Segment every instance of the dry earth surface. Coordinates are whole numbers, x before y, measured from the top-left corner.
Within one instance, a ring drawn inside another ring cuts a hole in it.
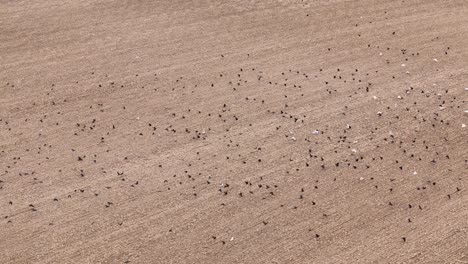
[[[468,2],[464,0],[352,0],[174,1],[0,0],[0,263],[468,263],[468,112]]]

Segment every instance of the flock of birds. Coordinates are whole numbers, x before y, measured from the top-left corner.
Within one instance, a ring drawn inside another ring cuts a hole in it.
[[[448,202],[465,191],[463,175],[468,165],[466,151],[459,156],[453,154],[454,150],[463,151],[463,147],[456,144],[466,144],[466,88],[434,83],[410,83],[414,75],[411,69],[412,62],[430,64],[435,73],[427,73],[426,77],[439,72],[438,64],[458,51],[446,47],[430,55],[421,51],[367,44],[364,49],[375,56],[375,67],[324,66],[311,70],[275,67],[264,69],[253,60],[254,54],[245,54],[246,66],[198,76],[186,76],[153,72],[139,73],[121,79],[92,71],[86,77],[96,82],[84,91],[82,97],[65,96],[69,90],[52,83],[40,101],[31,98],[17,109],[7,109],[7,115],[0,117],[1,136],[6,142],[1,146],[0,203],[0,229],[13,229],[35,218],[66,209],[66,203],[83,203],[99,210],[119,210],[119,205],[132,197],[137,201],[146,194],[172,201],[163,207],[200,200],[199,205],[214,203],[221,208],[229,208],[233,204],[254,204],[267,200],[283,209],[296,211],[302,208],[316,208],[316,217],[334,219],[333,209],[353,202],[353,196],[368,193],[374,202],[395,210],[403,208],[409,211],[397,224],[412,224],[420,211],[431,210],[429,201]],[[225,245],[235,239],[214,230],[205,240]],[[327,230],[317,230],[312,219],[306,230],[317,242],[327,236]],[[416,193],[434,192],[441,195],[412,201]],[[260,218],[255,221],[266,228],[274,224],[275,218]],[[412,238],[403,233],[397,235],[403,244]],[[3,83],[4,89],[14,89],[16,84],[12,81]],[[49,226],[60,224],[61,218],[50,218]],[[163,232],[174,233],[179,227],[175,224]],[[333,54],[333,48],[326,48],[323,54]],[[218,60],[227,60],[229,55],[221,54]],[[124,225],[124,221],[118,220],[115,228]],[[359,199],[356,203],[370,203]],[[399,35],[392,31],[389,36]]]

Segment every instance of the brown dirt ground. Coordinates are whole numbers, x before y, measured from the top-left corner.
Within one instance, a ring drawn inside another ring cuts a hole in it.
[[[468,90],[468,2],[464,0],[354,0],[174,1],[0,0],[0,263],[468,263],[468,127]]]

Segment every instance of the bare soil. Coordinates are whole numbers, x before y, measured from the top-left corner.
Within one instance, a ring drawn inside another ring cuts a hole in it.
[[[468,97],[468,2],[464,0],[352,0],[174,1],[0,0],[0,263],[468,263]]]

